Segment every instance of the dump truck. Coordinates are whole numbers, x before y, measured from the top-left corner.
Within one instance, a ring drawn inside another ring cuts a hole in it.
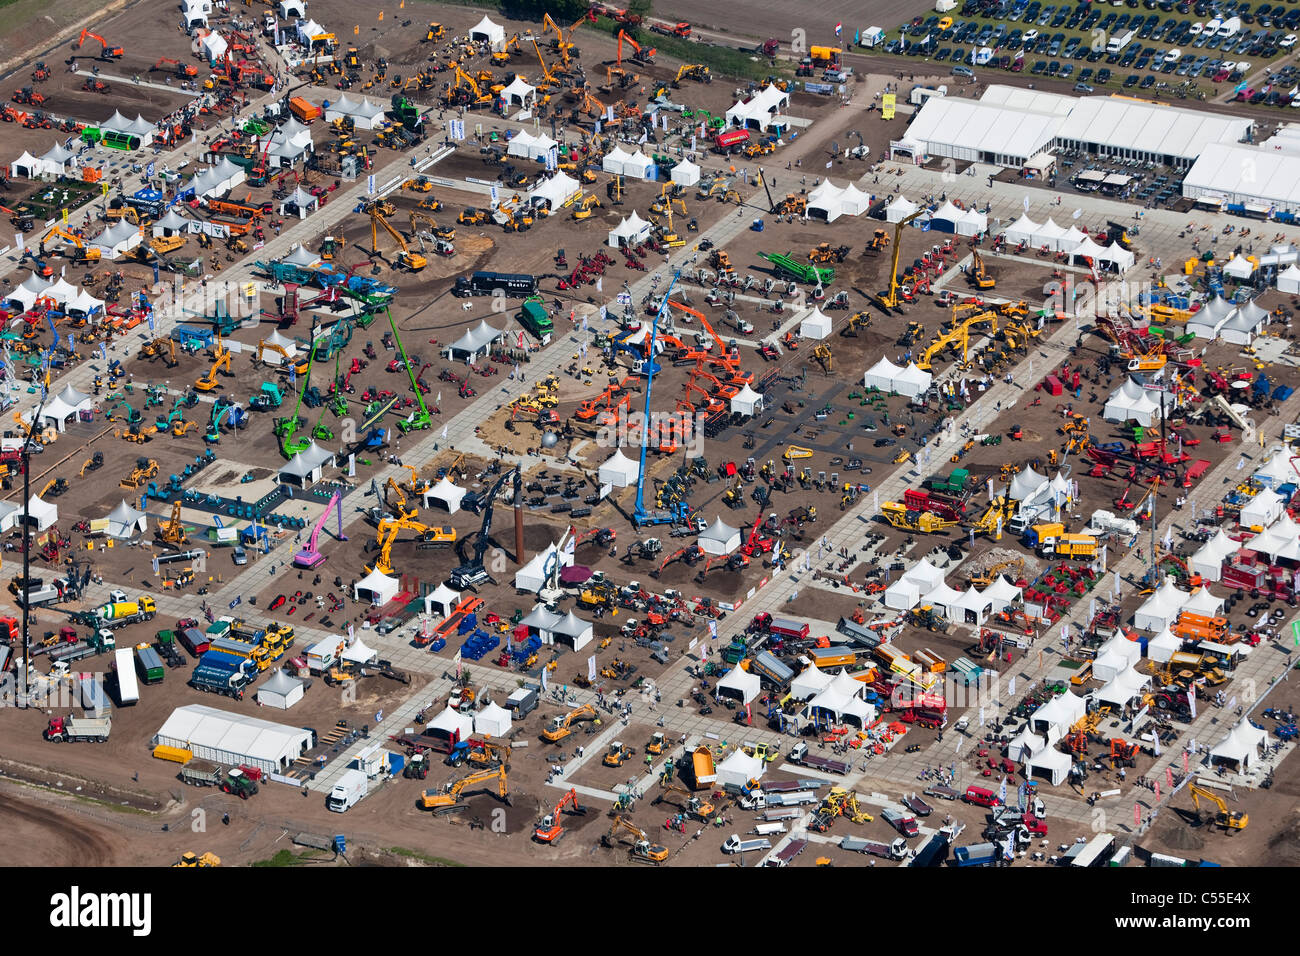
[[[241,658],[215,651],[209,651],[202,656],[189,681],[189,685],[201,691],[221,694],[242,701],[244,690],[253,682],[256,666],[249,658]]]
[[[804,741],[800,741],[794,745],[787,757],[791,762],[828,773],[843,775],[847,774],[851,768],[851,763],[819,756],[811,752],[808,743]]]
[[[692,755],[692,762],[694,785],[694,789],[699,790],[708,789],[712,787],[716,781],[716,775],[714,759],[712,753],[708,747],[702,746],[697,748]]]
[[[840,843],[840,847],[847,851],[858,852],[890,860],[903,860],[908,854],[909,850],[906,840],[900,837],[888,844],[877,841],[865,839],[854,836],[845,836]]]
[[[45,740],[55,742],[105,742],[109,739],[111,728],[111,718],[78,718],[70,715],[66,717],[52,717],[44,733]]]
[[[778,691],[784,692],[796,675],[791,669],[771,653],[763,651],[750,660],[749,672],[756,674],[766,681],[775,686]]]
[[[180,771],[180,777],[183,782],[192,786],[209,787],[220,785],[223,779],[222,767],[210,761],[199,759],[195,759],[184,765]]]
[[[302,97],[291,97],[289,103],[289,109],[303,124],[309,124],[323,114],[320,108]]]
[[[141,595],[134,601],[115,601],[76,615],[80,622],[97,629],[102,628],[114,629],[142,621],[150,620],[155,616],[156,606],[153,598],[147,595]]]

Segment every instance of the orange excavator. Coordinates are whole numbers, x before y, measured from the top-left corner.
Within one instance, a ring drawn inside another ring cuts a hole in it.
[[[184,64],[175,59],[162,56],[150,70],[155,71],[162,70],[165,64],[172,67],[172,72],[179,76],[188,77],[192,78],[198,76],[198,70],[196,66],[191,64]]]
[[[570,788],[556,805],[551,813],[544,816],[534,831],[534,838],[541,843],[552,844],[558,841],[563,835],[565,831],[560,821],[563,810],[568,806],[572,807],[571,814],[576,815],[583,815],[587,814],[587,808],[578,803],[576,791]]]
[[[80,50],[87,38],[98,40],[101,45],[100,59],[109,60],[118,59],[124,56],[124,51],[122,47],[109,44],[103,37],[84,28],[75,47]]]
[[[620,29],[617,40],[616,66],[621,67],[623,45],[625,41],[630,45],[633,51],[632,60],[638,63],[650,65],[654,63],[655,48],[645,49],[630,36]]]

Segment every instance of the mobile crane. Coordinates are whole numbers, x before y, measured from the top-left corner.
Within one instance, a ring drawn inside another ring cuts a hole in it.
[[[431,415],[424,400],[422,391],[419,387],[415,370],[405,351],[390,310],[386,305],[385,309],[396,345],[407,372],[411,387],[420,411],[396,422],[398,429],[405,434],[410,431],[430,429],[432,424]]]
[[[589,720],[599,722],[597,712],[591,704],[584,704],[572,710],[566,714],[553,717],[548,727],[541,732],[541,737],[545,742],[556,743],[572,734],[571,725],[581,720]]]
[[[896,225],[893,242],[893,250],[889,275],[889,288],[875,297],[876,304],[888,314],[899,309],[901,301],[899,294],[898,265],[901,248],[901,236],[903,228],[921,215],[925,210],[921,209],[906,217]]]
[[[560,821],[565,807],[572,807],[571,814],[576,815],[584,815],[588,812],[586,807],[578,803],[576,791],[572,788],[564,794],[551,813],[544,816],[534,831],[534,838],[541,843],[553,844],[561,838],[565,831]]]
[[[119,59],[124,56],[124,49],[119,46],[110,45],[103,37],[84,28],[74,48],[79,50],[88,38],[98,40],[101,45],[100,59],[109,60]]]
[[[496,769],[476,771],[457,781],[446,785],[442,791],[425,790],[421,795],[421,808],[435,811],[440,814],[452,812],[464,808],[458,802],[461,793],[470,788],[495,780],[497,784],[497,794],[502,801],[509,804],[509,797],[507,773],[504,764]]]
[[[1194,805],[1199,816],[1200,810],[1200,800],[1205,799],[1214,804],[1217,809],[1214,823],[1226,830],[1245,830],[1249,824],[1249,815],[1244,812],[1228,810],[1226,803],[1222,798],[1210,791],[1192,783],[1189,787]]]
[[[614,837],[623,829],[634,836],[634,842],[630,849],[631,858],[637,861],[658,865],[667,860],[669,854],[667,849],[661,845],[650,843],[647,833],[620,816],[616,816],[609,830],[602,838],[602,844],[609,848],[615,845]]]
[[[307,569],[314,568],[324,562],[325,557],[318,549],[319,536],[332,511],[336,513],[337,519],[336,540],[347,541],[347,536],[343,533],[342,518],[341,495],[335,490],[325,510],[314,526],[308,544],[293,555],[293,564],[297,567]]]
[[[458,590],[475,590],[477,585],[493,580],[484,565],[483,559],[490,542],[491,526],[496,498],[509,479],[515,482],[515,496],[518,500],[521,481],[521,471],[517,466],[499,478],[488,494],[483,505],[483,520],[474,545],[474,555],[472,560],[464,561],[463,549],[460,553],[463,563],[451,571],[449,579],[450,586]],[[458,550],[463,546],[458,542]]]
[[[378,204],[372,203],[365,208],[370,217],[372,236],[372,251],[375,256],[379,256],[378,243],[378,230],[381,225],[400,247],[400,252],[395,261],[396,266],[417,272],[426,267],[427,261],[423,255],[409,250],[406,241],[396,229],[385,218]]]

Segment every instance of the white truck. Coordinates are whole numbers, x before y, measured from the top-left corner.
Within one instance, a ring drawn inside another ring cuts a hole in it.
[[[748,852],[771,850],[771,844],[769,840],[764,838],[756,839],[742,839],[738,834],[731,834],[724,842],[721,848],[724,853],[731,854],[742,854]]]
[[[345,812],[368,794],[368,777],[364,771],[356,769],[351,769],[345,772],[339,783],[334,786],[326,800],[327,809],[334,812]]]
[[[742,808],[748,810],[762,810],[768,807],[790,807],[818,803],[820,798],[814,791],[802,791],[774,793],[761,790],[757,790],[750,794],[741,797],[739,803]]]

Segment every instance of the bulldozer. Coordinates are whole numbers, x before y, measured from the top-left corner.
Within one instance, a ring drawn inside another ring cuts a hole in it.
[[[159,472],[159,463],[155,460],[141,457],[137,459],[131,474],[121,480],[120,487],[130,489],[138,489],[144,481],[157,476]]]
[[[468,207],[459,214],[457,220],[459,224],[468,225],[475,225],[487,222],[490,217],[487,211],[472,207]]]

